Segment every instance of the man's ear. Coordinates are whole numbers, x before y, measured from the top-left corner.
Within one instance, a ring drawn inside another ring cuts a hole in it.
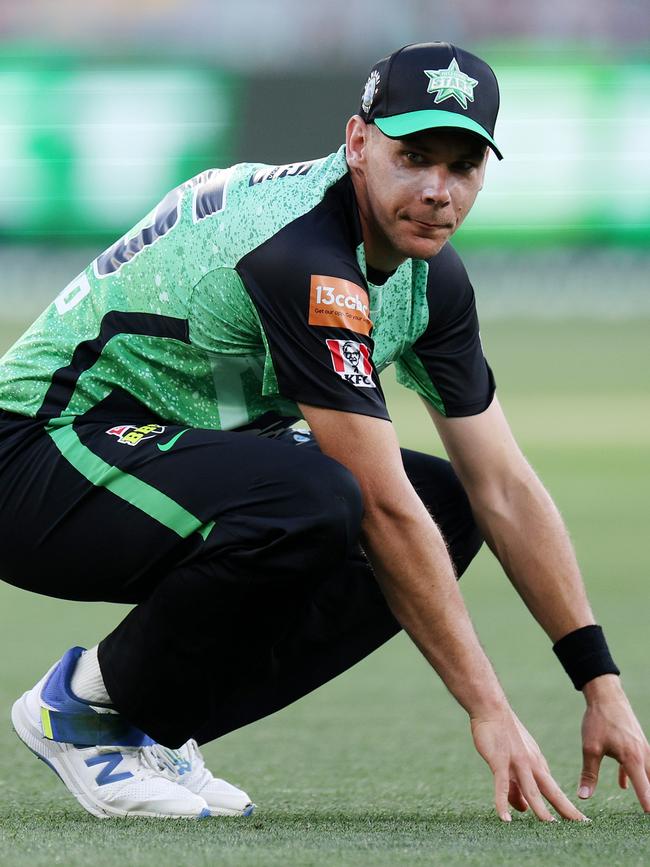
[[[359,169],[364,162],[365,150],[368,144],[370,131],[368,126],[360,115],[354,115],[348,121],[346,127],[346,154],[348,165],[352,168]]]
[[[491,149],[486,146],[485,151],[485,155],[483,161],[482,167],[481,182],[479,187],[479,191],[482,191],[484,183],[486,166],[491,153]]]

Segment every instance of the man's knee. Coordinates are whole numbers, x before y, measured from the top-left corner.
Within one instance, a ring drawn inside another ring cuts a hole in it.
[[[402,453],[405,468],[411,482],[439,527],[446,541],[456,573],[459,577],[463,574],[480,549],[484,540],[475,520],[469,499],[459,479],[449,461],[433,456],[404,449]]]
[[[288,453],[278,452],[276,464],[253,479],[248,489],[216,522],[215,532],[211,539],[217,561],[223,564],[225,558],[238,569],[246,567],[255,580],[292,580],[296,577],[316,576],[341,567],[358,541],[362,514],[362,496],[355,478],[345,467],[317,451],[291,447]]]
[[[311,453],[309,469],[293,480],[297,490],[297,500],[309,514],[311,523],[311,534],[317,547],[324,548],[334,545],[343,560],[358,541],[363,511],[362,495],[358,482],[352,473],[340,463],[320,453]]]
[[[455,541],[453,545],[448,542],[451,556],[457,576],[461,577],[479,551],[484,541],[482,534],[477,525],[470,510],[470,514],[466,526],[465,531],[459,539]]]
[[[446,512],[440,516],[439,525],[447,544],[457,576],[461,577],[479,551],[484,541],[482,534],[476,522],[469,499],[462,485],[450,463],[445,462],[446,488]]]

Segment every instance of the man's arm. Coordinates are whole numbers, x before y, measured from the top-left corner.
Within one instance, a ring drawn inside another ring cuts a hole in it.
[[[527,606],[554,643],[574,630],[595,623],[572,546],[561,517],[550,497],[517,446],[497,398],[481,415],[446,419],[433,408],[428,407],[454,467],[468,495],[478,524],[490,546]],[[650,748],[616,676],[608,674],[591,679],[583,688],[587,704],[583,727],[583,769],[579,786],[580,797],[589,797],[594,790],[602,757],[609,754],[621,764],[620,781],[624,786],[629,775],[643,809],[650,813]]]
[[[507,799],[517,807],[528,801],[539,819],[552,820],[542,795],[566,818],[583,819],[582,814],[570,803],[554,781],[538,748],[513,714],[491,666],[480,645],[459,591],[452,565],[442,537],[405,474],[395,433],[389,421],[355,414],[301,405],[302,412],[312,429],[323,452],[348,467],[360,484],[364,502],[363,544],[391,610],[470,717],[475,744],[495,775],[495,801],[500,817],[508,822]],[[357,449],[348,449],[348,443],[362,444]]]

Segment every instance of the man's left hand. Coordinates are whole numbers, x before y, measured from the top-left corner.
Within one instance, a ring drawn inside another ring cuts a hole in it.
[[[650,746],[616,675],[604,675],[587,683],[583,690],[587,703],[582,725],[583,757],[583,766],[577,795],[583,799],[590,798],[596,788],[601,761],[604,756],[610,756],[619,763],[619,786],[626,789],[630,780],[644,812],[650,813]]]

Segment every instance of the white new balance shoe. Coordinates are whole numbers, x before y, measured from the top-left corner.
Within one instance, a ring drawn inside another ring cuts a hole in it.
[[[207,818],[211,812],[205,799],[191,789],[179,784],[150,752],[153,741],[114,712],[92,707],[74,696],[70,688],[71,676],[82,649],[74,648],[64,655],[35,687],[15,702],[12,709],[12,723],[18,736],[32,752],[52,769],[84,808],[99,818],[126,817]]]
[[[152,761],[161,769],[166,769],[170,775],[178,784],[206,801],[212,815],[248,817],[254,812],[255,806],[248,795],[242,790],[222,779],[215,778],[206,766],[204,759],[195,740],[191,740],[175,751],[157,743],[145,749]]]

